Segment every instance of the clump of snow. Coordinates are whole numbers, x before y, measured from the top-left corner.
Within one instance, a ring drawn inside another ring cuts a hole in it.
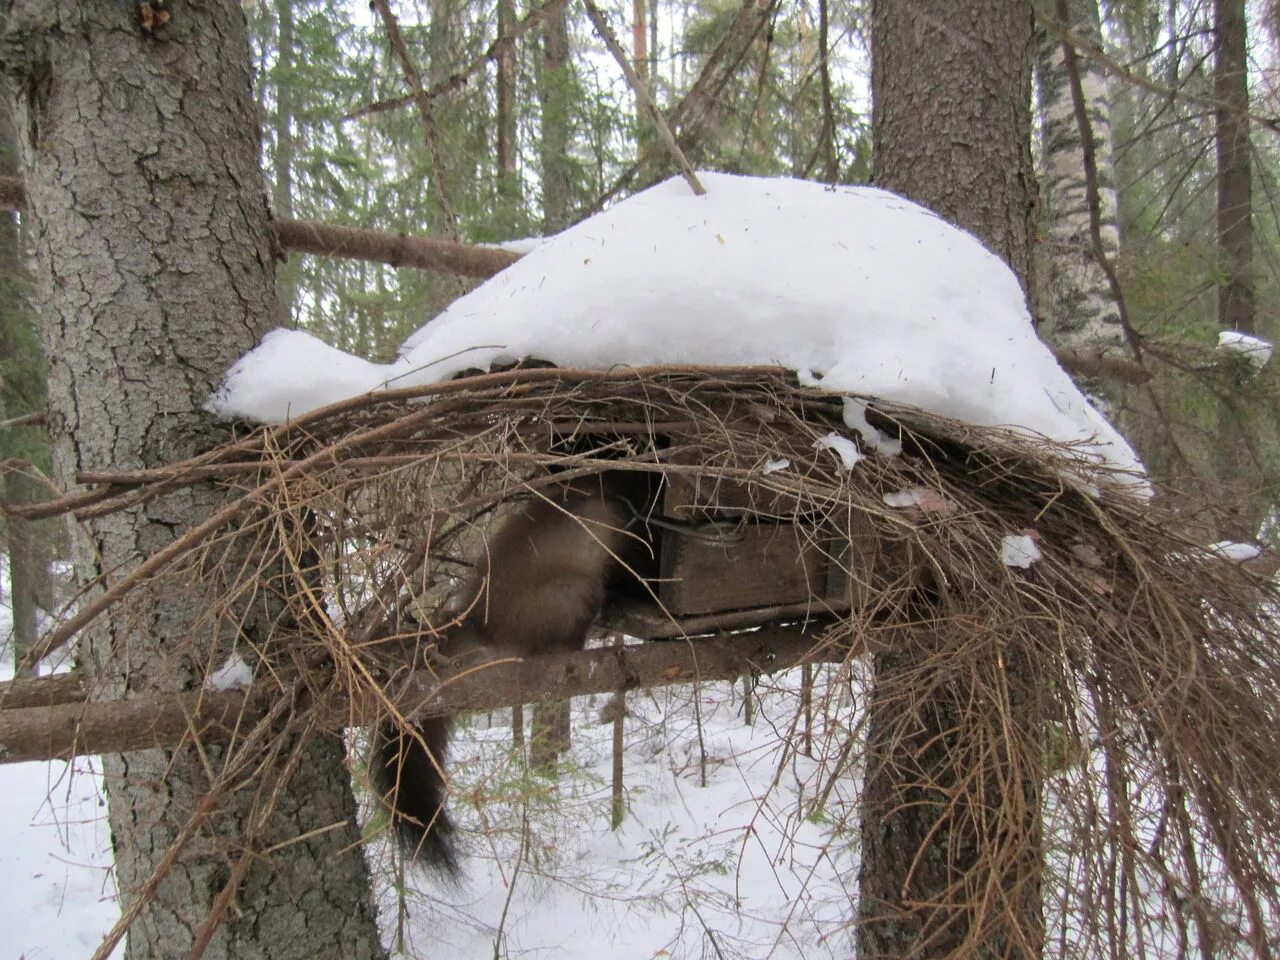
[[[846,424],[857,432],[867,447],[885,456],[896,456],[902,452],[902,444],[900,440],[889,436],[870,424],[867,418],[867,404],[865,400],[853,397],[846,397],[843,404],[843,419]]]
[[[860,461],[866,457],[849,438],[844,437],[833,431],[814,443],[815,449],[829,449],[836,453],[841,462],[842,469],[849,472]]]
[[[885,493],[882,498],[887,506],[900,509],[915,508],[927,513],[950,513],[955,509],[955,505],[936,490],[921,486],[915,486],[901,490]]]
[[[1221,331],[1218,336],[1218,349],[1242,355],[1255,370],[1260,370],[1268,363],[1272,355],[1274,348],[1272,343],[1264,339],[1237,331]]]
[[[1206,549],[1214,555],[1226,560],[1240,563],[1257,558],[1262,552],[1261,547],[1255,544],[1232,541],[1220,541],[1209,545]]]
[[[1002,538],[1001,547],[1001,560],[1006,566],[1024,569],[1029,569],[1033,563],[1041,559],[1042,554],[1033,537],[1025,534],[1017,535],[1010,534]]]
[[[886,505],[895,508],[905,508],[918,505],[921,495],[926,492],[922,487],[914,487],[884,494],[882,499]]]
[[[785,470],[791,466],[791,461],[785,458],[767,461],[762,468],[762,473],[766,475]]]
[[[1105,462],[1140,475],[1141,463],[1128,445],[1082,395],[1035,335],[1019,284],[1004,263],[972,237],[916,204],[879,189],[701,173],[706,196],[694,196],[679,177],[653,187],[541,243],[521,260],[452,305],[406,341],[396,362],[379,366],[336,351],[300,331],[275,331],[232,368],[210,407],[225,416],[275,421],[382,386],[412,386],[442,381],[467,368],[486,368],[497,358],[537,357],[567,367],[604,368],[661,364],[782,365],[831,390],[900,402],[979,425],[1003,425],[1075,444]]]
[[[540,237],[530,237],[528,238],[521,238],[504,241],[496,244],[499,249],[503,249],[515,254],[524,255],[529,253],[543,243],[546,242],[546,238]]]
[[[206,688],[220,691],[241,690],[246,689],[251,685],[253,677],[253,671],[249,664],[244,661],[239,652],[233,651],[224,663],[205,679]]]

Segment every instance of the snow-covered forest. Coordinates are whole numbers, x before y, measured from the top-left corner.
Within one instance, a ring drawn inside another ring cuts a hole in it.
[[[1280,947],[1280,398],[1270,343],[1280,300],[1280,6],[1237,0],[8,0],[0,20],[0,922],[17,957],[1270,957]],[[503,616],[503,529],[539,515],[540,504],[574,519],[607,554],[584,625],[539,648],[485,633],[486,618]],[[445,786],[457,875],[420,865],[396,843],[395,801],[370,788],[370,742],[452,716],[452,743],[416,734]],[[583,522],[583,486],[618,512]]]

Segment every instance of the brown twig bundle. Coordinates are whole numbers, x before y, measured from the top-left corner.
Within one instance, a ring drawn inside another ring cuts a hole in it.
[[[209,637],[230,638],[255,664],[255,684],[279,684],[301,703],[356,724],[375,720],[367,711],[342,716],[342,703],[393,703],[383,691],[414,663],[449,617],[438,609],[465,568],[475,534],[504,503],[602,472],[696,479],[700,500],[734,502],[730,515],[808,539],[834,572],[813,607],[827,613],[812,659],[863,657],[875,676],[869,702],[839,741],[821,742],[831,776],[863,776],[863,859],[885,854],[885,843],[908,844],[906,883],[861,906],[863,925],[908,925],[921,956],[1032,956],[1042,947],[1062,956],[1267,955],[1280,909],[1280,662],[1273,589],[1267,580],[1182,538],[1170,518],[1071,449],[883,404],[871,406],[871,422],[903,443],[901,455],[870,454],[850,469],[822,442],[832,431],[858,442],[844,420],[844,398],[764,369],[565,370],[523,369],[351,400],[280,426],[260,428],[194,461],[157,470],[84,476],[98,488],[57,505],[93,517],[198,483],[226,483],[228,499],[216,514],[82,604],[48,641],[64,642],[113,604],[130,602],[176,578],[207,583],[206,628],[184,654],[206,671],[227,651],[207,654]],[[1043,556],[1025,568],[1008,565],[1006,537],[1030,536]]]

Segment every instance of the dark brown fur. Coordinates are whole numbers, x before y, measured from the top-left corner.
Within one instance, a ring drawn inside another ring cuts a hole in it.
[[[442,653],[462,657],[480,646],[483,656],[527,656],[582,649],[588,629],[600,611],[611,566],[626,537],[626,507],[605,495],[571,492],[553,499],[536,499],[500,524],[477,561],[475,574],[459,594],[463,621],[442,639]],[[389,723],[376,732],[370,766],[373,785],[386,804],[399,841],[412,857],[453,877],[458,873],[455,829],[444,807],[447,786],[443,772],[450,724],[449,718],[427,718],[410,734]]]

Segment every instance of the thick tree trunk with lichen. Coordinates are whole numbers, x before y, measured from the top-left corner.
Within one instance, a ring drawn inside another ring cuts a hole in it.
[[[1004,743],[1004,777],[975,785],[971,774],[988,744],[969,710],[984,699],[993,717],[1012,717],[1006,737],[1037,731],[1034,686],[1012,650],[1002,662],[1008,673],[1002,702],[972,686],[975,673],[950,669],[956,657],[927,626],[931,597],[921,588],[921,626],[884,639],[874,656],[861,827],[858,955],[864,959],[986,957],[1025,960],[1038,956],[1043,930],[1039,893],[1039,780],[1026,760],[1026,740]],[[931,6],[926,17],[915,4],[876,0],[872,8],[874,175],[876,183],[930,207],[972,233],[1010,265],[1026,289],[1031,289],[1031,211],[1034,192],[1030,152],[1030,89],[1033,35],[1030,5],[1002,0],[960,0]]]
[[[1090,205],[1085,172],[1084,146],[1064,54],[1064,38],[1051,28],[1039,32],[1036,72],[1040,93],[1040,119],[1044,148],[1041,205],[1045,236],[1041,337],[1058,346],[1072,350],[1126,351],[1119,307],[1105,272],[1095,256]],[[1099,235],[1104,256],[1114,259],[1119,249],[1116,189],[1113,166],[1110,79],[1100,65],[1086,55],[1076,59],[1096,165],[1099,208]],[[1095,48],[1102,43],[1097,0],[1068,0],[1068,30],[1072,36]]]
[[[273,257],[257,148],[244,16],[232,0],[174,7],[174,20],[154,38],[143,35],[132,3],[15,0],[8,5],[0,64],[16,95],[23,163],[35,244],[35,278],[49,364],[49,411],[57,477],[70,486],[78,469],[147,467],[192,455],[226,437],[201,407],[226,366],[255,342],[273,320]],[[340,742],[313,738],[298,757],[299,771],[276,798],[275,814],[258,830],[247,823],[253,789],[225,796],[129,929],[129,957],[186,956],[251,832],[273,852],[250,863],[205,958],[376,957],[382,955]],[[205,669],[237,639],[266,640],[251,612],[230,610],[215,618],[205,606],[221,578],[213,565],[186,583],[171,583],[107,617],[84,639],[80,660],[95,675],[94,694],[109,698],[198,687]],[[127,907],[203,796],[226,753],[188,749],[104,757],[119,890]],[[213,488],[194,488],[87,525],[80,533],[74,564],[81,579],[114,576],[203,519],[219,496]]]

